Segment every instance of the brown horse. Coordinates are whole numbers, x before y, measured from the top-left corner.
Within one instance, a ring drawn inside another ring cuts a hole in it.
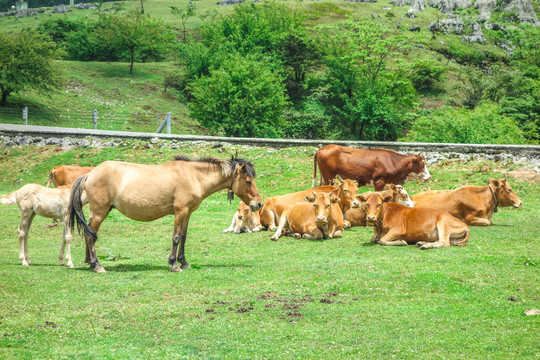
[[[77,179],[73,186],[70,205],[70,225],[73,229],[75,216],[79,230],[84,229],[86,244],[86,261],[97,273],[105,271],[98,261],[95,249],[95,242],[97,238],[97,231],[111,209],[115,208],[129,218],[140,221],[152,221],[167,215],[174,215],[174,229],[169,260],[171,271],[178,272],[190,267],[185,258],[184,252],[189,219],[191,215],[205,198],[220,190],[228,188],[230,197],[234,193],[254,211],[258,210],[262,205],[262,201],[254,181],[255,171],[251,163],[243,159],[233,157],[229,160],[212,158],[190,159],[179,155],[173,160],[160,165],[146,165],[123,162],[107,161],[101,164],[88,174]],[[79,195],[85,190],[90,204],[90,218],[86,224]]]

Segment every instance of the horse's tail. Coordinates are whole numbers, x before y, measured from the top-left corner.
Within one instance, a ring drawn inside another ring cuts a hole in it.
[[[314,175],[312,183],[312,188],[314,188],[316,187],[317,177],[317,157],[318,151],[317,151],[314,156]]]
[[[12,205],[16,203],[16,196],[19,190],[17,190],[8,195],[6,195],[2,196],[1,202],[5,205]]]
[[[87,174],[86,174],[78,178],[73,184],[70,198],[69,213],[69,220],[68,225],[71,229],[72,233],[74,229],[75,219],[76,217],[77,229],[80,235],[83,229],[85,234],[91,237],[95,240],[97,240],[97,235],[90,227],[86,221],[83,211],[84,200],[82,200],[82,197],[84,189],[83,188],[88,176]]]
[[[45,187],[49,187],[52,180],[54,170],[55,169],[51,170],[49,174],[47,186]]]

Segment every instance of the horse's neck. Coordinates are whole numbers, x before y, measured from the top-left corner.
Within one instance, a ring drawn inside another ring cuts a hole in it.
[[[193,168],[196,173],[196,177],[201,188],[204,198],[220,190],[225,189],[230,187],[232,183],[232,174],[228,175],[224,174],[224,173],[220,166],[215,165],[201,164],[196,164],[199,166],[194,166]]]

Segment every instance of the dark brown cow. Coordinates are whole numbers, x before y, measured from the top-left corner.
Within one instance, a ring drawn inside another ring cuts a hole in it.
[[[383,197],[377,193],[371,193],[366,200],[368,205],[367,214],[368,225],[374,226],[374,235],[371,241],[382,245],[399,246],[405,246],[409,244],[415,244],[423,250],[451,246],[464,246],[470,235],[470,231],[467,225],[444,210],[429,208],[409,207],[394,203],[384,203]]]
[[[382,191],[385,184],[392,183],[398,185],[403,185],[406,181],[413,180],[426,180],[430,179],[430,175],[425,163],[423,156],[417,155],[403,155],[391,150],[383,149],[358,149],[339,146],[332,144],[324,147],[318,150],[314,157],[314,171],[313,188],[316,184],[317,170],[318,164],[321,174],[321,184],[330,184],[334,178],[338,175],[345,179],[352,179],[357,181],[360,186],[373,183],[376,191]]]
[[[280,218],[279,225],[275,233],[270,239],[277,240],[283,235],[284,231],[293,233],[295,238],[316,239],[324,239],[338,238],[342,236],[343,226],[343,214],[338,204],[340,199],[332,193],[312,192],[312,196],[305,197],[305,202],[288,206],[282,214]]]
[[[505,179],[496,180],[491,178],[488,186],[465,186],[454,190],[440,191],[430,191],[410,196],[417,207],[430,207],[445,210],[462,221],[469,225],[488,226],[492,224],[492,217],[494,212],[497,212],[498,207],[511,207],[519,208],[522,204],[517,196]]]
[[[52,180],[53,185],[56,187],[73,184],[77,178],[89,172],[95,168],[93,167],[85,167],[69,165],[61,165],[53,168],[49,175],[49,179],[47,185],[48,188]]]
[[[339,205],[344,213],[351,207],[358,207],[360,204],[356,197],[358,189],[357,183],[352,180],[345,180],[340,183],[338,179],[333,186],[324,186],[284,195],[274,197],[266,199],[260,211],[260,220],[262,225],[270,231],[274,231],[279,223],[279,219],[284,210],[290,205],[300,202],[304,202],[305,197],[311,196],[312,192],[333,192],[340,200]],[[345,227],[351,227],[347,221]]]

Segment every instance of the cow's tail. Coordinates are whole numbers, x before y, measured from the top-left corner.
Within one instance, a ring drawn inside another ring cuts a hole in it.
[[[51,170],[50,174],[49,172],[48,182],[46,187],[49,187],[52,180],[54,170]]]
[[[84,200],[83,198],[84,184],[86,181],[88,176],[87,174],[77,178],[73,185],[70,198],[69,213],[69,220],[68,225],[73,233],[76,218],[78,232],[80,235],[83,229],[84,233],[94,239],[94,241],[97,240],[97,235],[90,227],[86,221],[83,211]]]
[[[317,151],[314,156],[314,175],[312,183],[312,188],[315,188],[317,185],[317,159],[318,151]]]
[[[463,240],[459,241],[455,241],[451,242],[452,245],[457,246],[464,246],[468,240],[470,235],[470,230],[471,229],[467,228],[466,233],[464,236]]]
[[[17,190],[8,195],[6,195],[2,196],[1,202],[5,205],[12,205],[16,203],[16,196],[19,190]]]

